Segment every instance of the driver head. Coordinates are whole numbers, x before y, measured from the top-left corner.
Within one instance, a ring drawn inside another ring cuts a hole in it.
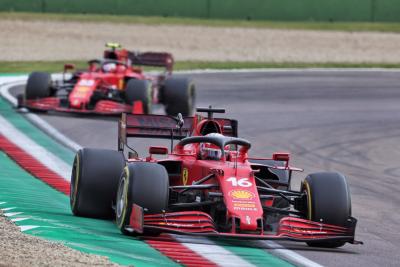
[[[200,158],[203,160],[220,160],[222,156],[222,152],[220,148],[217,146],[213,144],[209,143],[201,143],[200,146]],[[206,135],[206,136],[213,137],[223,137],[223,135],[218,133],[211,133]]]
[[[103,72],[107,73],[112,72],[114,72],[115,71],[117,67],[115,63],[106,63],[108,64],[104,64],[103,67]]]

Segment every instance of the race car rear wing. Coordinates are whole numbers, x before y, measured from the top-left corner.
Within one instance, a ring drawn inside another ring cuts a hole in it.
[[[189,117],[184,119],[184,123],[181,129],[177,128],[177,121],[172,117],[160,115],[129,114],[123,113],[121,119],[119,120],[118,141],[118,149],[122,151],[124,149],[124,145],[127,144],[127,138],[130,137],[154,138],[173,139],[178,139],[178,140],[190,135],[191,130],[193,122],[193,118]]]
[[[129,137],[148,138],[155,138],[175,140],[179,140],[192,135],[192,132],[197,120],[195,117],[183,117],[184,122],[182,126],[178,127],[178,122],[176,118],[164,115],[140,114],[131,114],[123,113],[118,125],[118,150],[123,151]],[[237,137],[237,121],[223,118],[215,118],[214,120],[220,123],[223,127],[223,134],[227,136],[232,136]]]
[[[152,66],[161,67],[165,67],[168,72],[171,73],[173,69],[174,61],[172,54],[163,52],[150,52],[138,53],[128,51],[128,57],[131,61],[133,65]]]

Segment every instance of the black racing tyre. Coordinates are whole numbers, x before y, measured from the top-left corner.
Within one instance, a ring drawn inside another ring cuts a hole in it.
[[[163,101],[165,105],[165,110],[168,115],[175,116],[180,113],[184,116],[188,116],[192,115],[195,104],[196,94],[195,85],[190,79],[177,77],[172,77],[167,79],[166,80],[163,89]]]
[[[70,195],[70,203],[73,214],[77,216],[109,219],[113,218],[114,212],[112,208],[112,204],[115,199],[119,180],[125,165],[125,160],[123,154],[117,151],[102,149],[83,148],[78,151],[75,157],[71,176]]]
[[[27,82],[25,90],[25,98],[28,99],[33,99],[42,98],[50,96],[51,90],[51,76],[49,73],[41,72],[32,72],[29,76]]]
[[[119,182],[116,201],[116,224],[123,234],[130,234],[124,229],[128,225],[132,208],[132,204],[136,204],[142,207],[146,214],[156,214],[166,210],[168,206],[169,192],[169,183],[168,174],[164,166],[155,163],[141,162],[136,162],[132,163],[129,163],[125,168]],[[156,234],[152,232],[145,232],[144,235],[153,234]]]
[[[307,199],[307,218],[313,221],[340,226],[346,226],[351,215],[351,201],[349,189],[345,178],[342,174],[334,172],[321,172],[319,173],[314,173],[307,176],[302,185],[302,191],[306,193]],[[307,242],[308,246],[317,247],[334,248],[342,246],[346,243],[342,241],[329,241],[325,242]]]
[[[133,105],[134,101],[141,101],[143,105],[143,110],[145,114],[147,114],[151,113],[151,106],[152,102],[151,93],[151,82],[146,80],[144,80],[130,79],[127,84],[125,90],[125,102],[130,105]]]

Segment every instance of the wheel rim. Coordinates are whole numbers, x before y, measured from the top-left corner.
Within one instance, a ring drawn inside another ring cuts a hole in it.
[[[75,188],[76,180],[75,182],[76,178],[75,180],[76,167],[74,163],[72,174],[70,185],[70,196],[72,203],[75,203]]]
[[[126,205],[126,187],[125,185],[126,181],[126,177],[123,177],[120,181],[117,193],[117,205],[116,210],[117,216],[119,219],[122,215]]]
[[[73,208],[76,206],[77,193],[78,189],[79,175],[80,163],[79,154],[78,152],[74,161],[73,167],[71,180],[70,185],[70,198],[71,204]]]
[[[307,216],[309,220],[313,220],[312,215],[312,211],[311,194],[311,190],[309,185],[307,181],[304,181],[304,192],[306,193],[307,203]]]

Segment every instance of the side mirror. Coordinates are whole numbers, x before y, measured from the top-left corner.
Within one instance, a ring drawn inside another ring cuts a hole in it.
[[[288,162],[290,158],[290,153],[284,153],[280,152],[278,153],[274,153],[272,157],[273,160],[278,161],[284,161]]]
[[[168,154],[168,148],[161,146],[150,146],[149,150],[149,154],[165,155]]]
[[[66,73],[68,70],[72,70],[75,69],[75,65],[73,64],[65,64],[64,67],[63,77],[62,78],[65,83],[66,79]]]
[[[66,72],[66,71],[75,69],[75,65],[73,64],[65,64],[64,67],[64,72]]]
[[[139,156],[137,152],[135,151],[129,151],[128,154],[128,159],[137,159]]]

